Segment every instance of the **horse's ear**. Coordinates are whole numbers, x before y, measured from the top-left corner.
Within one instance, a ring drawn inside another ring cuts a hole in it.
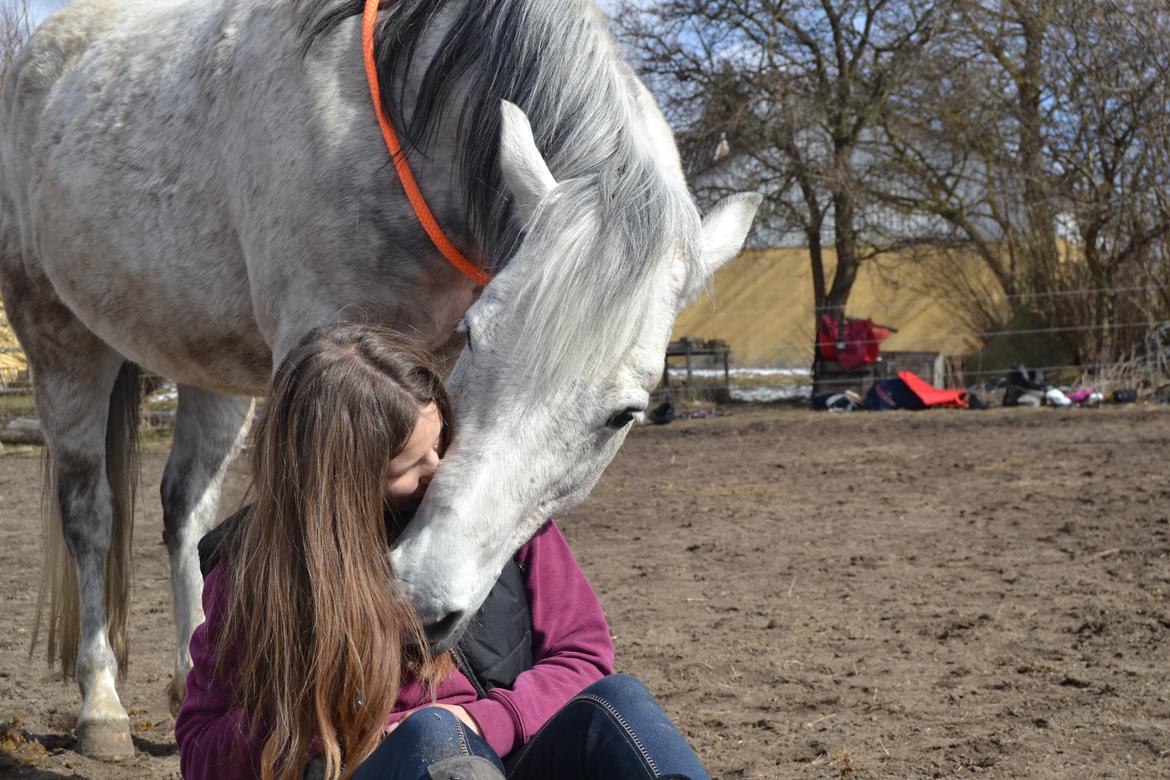
[[[742,248],[754,218],[763,199],[758,193],[737,193],[718,202],[702,220],[702,240],[701,251],[703,265],[708,278],[739,253]]]
[[[524,223],[530,221],[538,205],[557,184],[536,145],[531,126],[525,113],[516,105],[508,101],[502,101],[502,119],[500,139],[500,160],[503,177],[512,195],[519,219]]]
[[[677,259],[672,275],[671,283],[678,295],[680,308],[690,302],[702,289],[720,268],[738,254],[746,239],[749,229],[763,198],[758,193],[738,193],[719,201],[702,220],[701,261],[701,270],[695,275],[701,278],[690,278],[681,257]]]

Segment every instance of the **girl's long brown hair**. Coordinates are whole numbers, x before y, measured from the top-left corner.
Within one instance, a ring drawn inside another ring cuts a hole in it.
[[[233,578],[224,628],[216,654],[221,675],[235,658],[233,689],[256,734],[266,734],[261,757],[263,778],[300,778],[309,759],[312,739],[319,738],[328,778],[348,778],[376,747],[405,671],[433,689],[450,669],[450,661],[431,659],[417,619],[397,586],[388,555],[389,541],[384,519],[383,485],[386,466],[406,445],[423,406],[436,403],[444,423],[444,437],[451,435],[450,403],[434,365],[393,332],[377,326],[348,324],[325,327],[309,334],[276,371],[256,432],[252,460],[252,509],[225,540],[221,550]]]

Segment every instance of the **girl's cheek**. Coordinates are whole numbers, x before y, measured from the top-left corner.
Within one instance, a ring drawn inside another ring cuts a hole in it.
[[[388,480],[386,484],[386,492],[392,497],[401,497],[408,494],[405,488],[403,477],[399,477],[393,480]]]

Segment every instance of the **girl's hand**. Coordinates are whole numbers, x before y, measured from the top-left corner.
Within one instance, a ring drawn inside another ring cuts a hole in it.
[[[455,715],[460,721],[477,735],[482,737],[482,733],[478,725],[472,716],[462,706],[437,703],[421,708],[417,708],[409,713],[401,719],[390,725],[384,732],[384,736],[387,736],[397,728],[405,719],[419,710],[427,707],[443,709],[448,711]]]

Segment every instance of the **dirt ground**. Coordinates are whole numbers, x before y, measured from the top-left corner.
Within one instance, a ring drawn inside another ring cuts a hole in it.
[[[1170,483],[1170,409],[1143,408],[819,415],[799,410],[735,407],[728,416],[636,430],[587,503],[563,519],[565,531],[608,608],[622,669],[640,676],[656,692],[717,778],[921,778],[981,775],[994,778],[1170,778]],[[164,694],[173,639],[159,509],[153,497],[164,459],[160,453],[145,457],[146,514],[138,526],[132,666],[122,690],[136,729],[137,757],[121,766],[94,763],[71,752],[70,722],[79,701],[76,687],[53,678],[40,656],[27,660],[39,560],[36,511],[40,490],[36,456],[9,453],[0,460],[0,717],[9,727],[0,774],[20,778],[177,778],[177,761]],[[236,470],[227,502],[239,494],[244,476]]]

